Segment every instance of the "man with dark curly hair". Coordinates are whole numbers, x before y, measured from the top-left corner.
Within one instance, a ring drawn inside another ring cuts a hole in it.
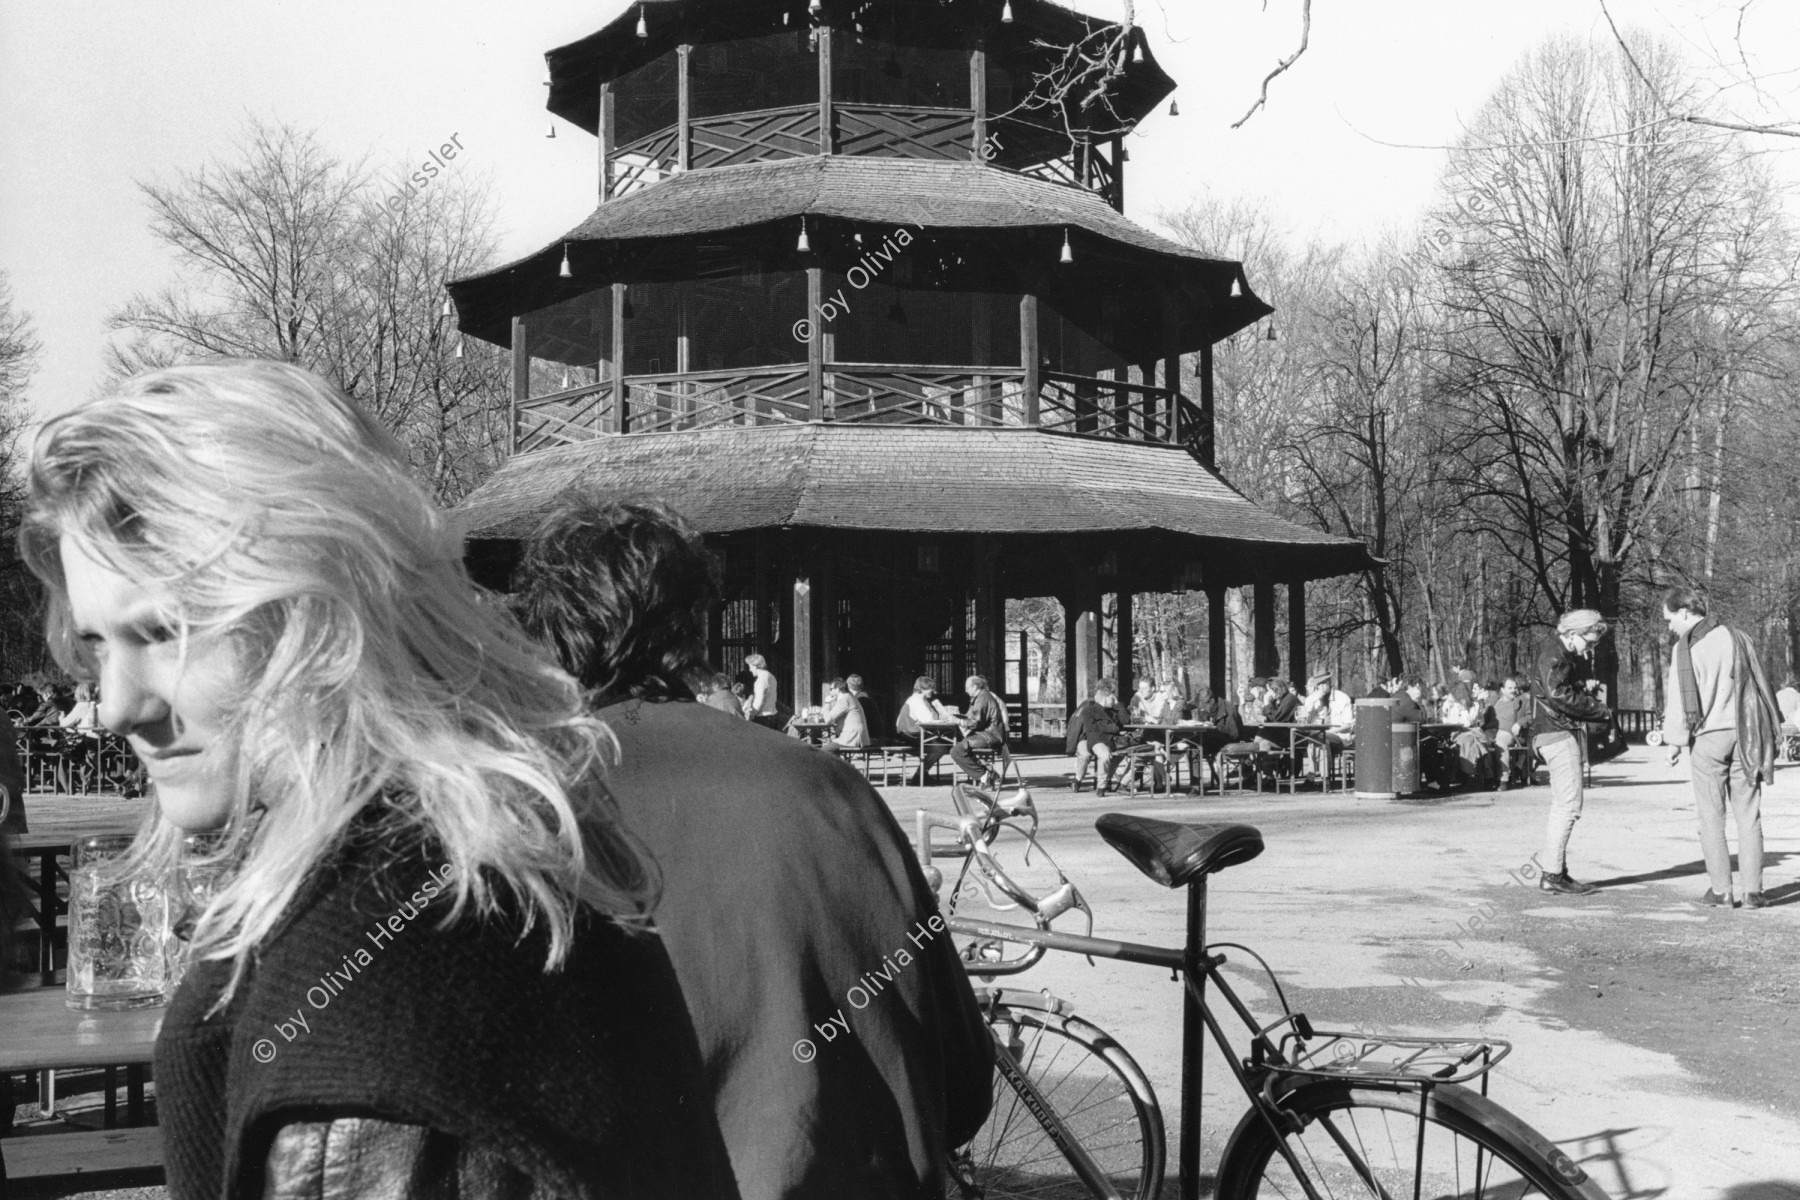
[[[883,801],[851,766],[804,744],[694,703],[688,682],[704,673],[706,619],[718,595],[716,562],[690,524],[660,501],[610,502],[570,496],[542,524],[522,563],[517,604],[528,631],[556,648],[618,738],[620,754],[606,781],[630,827],[646,842],[662,869],[665,890],[653,914],[686,997],[727,1146],[744,1200],[917,1197],[943,1194],[946,1151],[975,1135],[991,1101],[992,1043],[947,935],[918,936],[938,911],[909,844]],[[859,1010],[843,1000],[861,976],[900,950],[909,958],[879,997]]]

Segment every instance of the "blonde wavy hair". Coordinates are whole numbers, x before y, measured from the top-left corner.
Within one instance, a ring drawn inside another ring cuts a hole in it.
[[[158,598],[184,652],[196,635],[227,635],[237,644],[244,682],[226,731],[239,752],[227,833],[214,858],[242,861],[234,882],[210,904],[195,933],[198,954],[235,961],[228,997],[307,875],[331,853],[358,814],[380,801],[384,836],[396,849],[426,838],[454,869],[452,923],[468,911],[522,921],[520,936],[541,922],[548,935],[547,970],[564,961],[581,907],[633,923],[649,911],[658,888],[654,865],[624,829],[600,773],[615,744],[603,724],[586,714],[579,685],[527,640],[500,606],[481,603],[462,565],[460,536],[411,476],[396,443],[348,397],[310,371],[269,361],[228,361],[158,370],[126,380],[107,395],[45,424],[35,443],[20,542],[24,558],[51,593],[46,633],[55,656],[75,674],[92,679],[96,663],[72,630],[59,544],[63,535]],[[134,860],[159,868],[174,863],[184,834],[153,812],[139,833]]]

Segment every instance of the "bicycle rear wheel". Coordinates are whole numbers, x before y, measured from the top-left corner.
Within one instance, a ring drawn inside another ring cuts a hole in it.
[[[1425,1100],[1423,1162],[1419,1165],[1420,1092],[1415,1086],[1334,1080],[1297,1081],[1280,1105],[1305,1125],[1285,1140],[1318,1193],[1326,1197],[1506,1198],[1544,1197],[1548,1200],[1606,1200],[1606,1194],[1567,1155],[1502,1107],[1459,1085],[1436,1085]],[[1258,1111],[1247,1112],[1230,1139],[1220,1165],[1217,1200],[1266,1200],[1308,1195],[1276,1147],[1274,1136]]]
[[[1000,993],[1006,1000],[989,1002],[988,1027],[1009,1051],[1069,1133],[1091,1157],[1123,1200],[1150,1200],[1161,1187],[1164,1163],[1163,1123],[1154,1093],[1135,1061],[1103,1030],[1069,1013],[1059,1012],[1061,1001],[1027,993]],[[960,1200],[1078,1200],[1092,1195],[1028,1099],[997,1069],[990,1118],[968,1145],[953,1153],[947,1196]]]

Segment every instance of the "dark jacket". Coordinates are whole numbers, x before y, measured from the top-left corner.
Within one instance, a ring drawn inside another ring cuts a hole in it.
[[[1008,724],[1004,708],[991,690],[987,690],[974,700],[966,717],[965,736],[985,733],[1002,743],[1008,741]]]
[[[1535,740],[1554,741],[1582,731],[1583,722],[1604,722],[1610,717],[1610,711],[1604,703],[1584,689],[1583,685],[1593,679],[1588,660],[1565,649],[1558,638],[1552,637],[1536,657],[1532,691],[1533,704],[1530,725]]]
[[[620,742],[620,760],[606,778],[627,822],[663,868],[663,896],[654,916],[686,996],[727,1147],[745,1200],[870,1200],[943,1194],[945,1150],[974,1135],[991,1101],[992,1044],[947,931],[934,933],[927,924],[937,909],[911,847],[887,806],[853,767],[798,742],[688,702],[624,701],[598,710]],[[798,1063],[795,1048],[803,1038],[817,1057]]]
[[[1236,740],[1240,735],[1240,726],[1234,707],[1227,701],[1221,698],[1215,698],[1206,704],[1197,700],[1192,710],[1192,719],[1212,725],[1229,740]]]
[[[1114,748],[1116,738],[1123,731],[1117,710],[1101,705],[1091,697],[1079,706],[1069,723],[1065,740],[1065,753],[1072,755],[1076,753],[1078,743],[1085,740],[1091,747],[1103,745],[1110,749]]]
[[[460,1145],[474,1153],[463,1165],[491,1172],[496,1163],[546,1193],[596,1200],[645,1196],[730,1198],[738,1195],[716,1120],[708,1106],[698,1049],[675,976],[659,939],[587,913],[578,918],[574,948],[560,971],[545,973],[542,934],[518,938],[516,921],[467,915],[445,930],[437,926],[448,910],[441,857],[421,847],[409,851],[366,837],[352,839],[305,883],[223,1013],[207,1015],[229,974],[229,963],[201,962],[182,980],[158,1038],[154,1060],[171,1200],[248,1200],[262,1196],[271,1150],[295,1152],[276,1137],[288,1125],[357,1117],[434,1132],[435,1145],[419,1144],[410,1155],[388,1141],[382,1162],[440,1163]],[[304,1194],[332,1196],[329,1175],[308,1177]],[[276,1174],[288,1185],[299,1181],[278,1161]]]

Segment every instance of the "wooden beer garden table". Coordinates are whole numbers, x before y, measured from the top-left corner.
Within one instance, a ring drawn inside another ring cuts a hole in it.
[[[931,745],[953,745],[962,737],[962,725],[958,720],[948,720],[926,721],[918,722],[919,734],[919,752],[921,763],[920,783],[929,784],[929,778],[926,774],[924,765],[927,760],[927,747]]]
[[[1302,752],[1309,745],[1320,749],[1322,766],[1321,791],[1330,791],[1331,769],[1333,748],[1330,744],[1329,735],[1332,727],[1326,724],[1291,722],[1263,722],[1260,729],[1284,729],[1290,732],[1289,744],[1287,748],[1290,759],[1290,772],[1288,780],[1291,794],[1297,791],[1300,780],[1300,760]],[[1281,780],[1277,779],[1277,793]]]

